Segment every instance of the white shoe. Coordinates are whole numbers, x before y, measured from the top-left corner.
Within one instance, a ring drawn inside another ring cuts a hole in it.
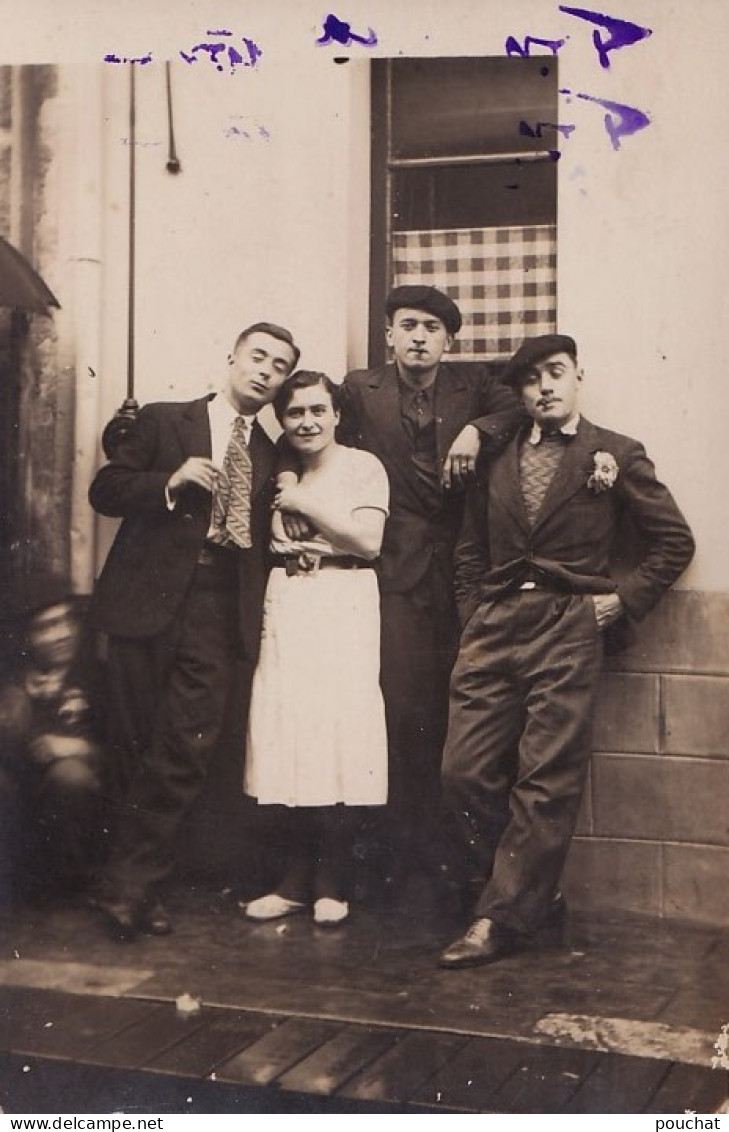
[[[275,893],[271,893],[258,898],[244,906],[245,917],[259,921],[273,920],[303,911],[306,906],[302,903],[288,899]]]
[[[315,902],[314,909],[314,922],[320,925],[335,925],[345,920],[349,913],[349,906],[347,902],[326,897],[322,897]]]

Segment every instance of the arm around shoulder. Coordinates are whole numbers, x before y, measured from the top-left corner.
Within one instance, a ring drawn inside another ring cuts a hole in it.
[[[480,432],[484,451],[489,454],[494,454],[500,451],[515,434],[524,422],[529,419],[528,414],[511,387],[492,374],[484,367],[479,376],[479,389],[478,393],[479,415],[472,423]]]

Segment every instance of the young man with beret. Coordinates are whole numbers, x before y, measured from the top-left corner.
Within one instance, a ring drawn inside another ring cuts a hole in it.
[[[387,716],[390,769],[389,810],[398,833],[397,859],[409,845],[414,856],[427,849],[440,799],[440,765],[447,718],[448,682],[458,643],[458,623],[453,594],[452,558],[463,510],[463,484],[473,472],[480,449],[494,450],[510,436],[523,415],[511,390],[481,366],[460,370],[444,361],[462,324],[460,309],[447,294],[429,285],[412,285],[393,288],[386,300],[386,338],[394,359],[377,369],[352,371],[344,378],[341,439],[375,454],[386,468],[390,483],[390,509],[379,566],[382,628],[381,678]]]
[[[479,891],[471,928],[440,955],[440,966],[454,968],[489,963],[514,950],[559,908],[558,884],[576,821],[590,755],[592,718],[607,635],[647,614],[688,565],[694,553],[693,537],[669,490],[660,482],[640,442],[591,424],[577,409],[582,376],[574,340],[562,334],[527,339],[507,365],[502,380],[516,390],[531,419],[491,463],[487,481],[473,485],[456,556],[456,593],[464,631],[452,679],[449,725],[443,763],[444,798],[456,837]],[[623,518],[631,519],[641,541],[638,563],[619,574],[613,567]]]

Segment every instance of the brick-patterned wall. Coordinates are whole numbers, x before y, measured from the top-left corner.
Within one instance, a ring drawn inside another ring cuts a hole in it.
[[[574,906],[592,909],[611,909],[729,924],[729,632],[729,594],[673,591],[640,627],[633,648],[611,662],[606,673],[597,714],[592,763],[578,828],[565,871],[565,888]]]

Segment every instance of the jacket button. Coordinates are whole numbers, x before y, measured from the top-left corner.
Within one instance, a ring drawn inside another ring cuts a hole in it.
[[[184,513],[183,515],[183,519],[187,521],[192,521],[193,519],[193,515],[189,513]]]

